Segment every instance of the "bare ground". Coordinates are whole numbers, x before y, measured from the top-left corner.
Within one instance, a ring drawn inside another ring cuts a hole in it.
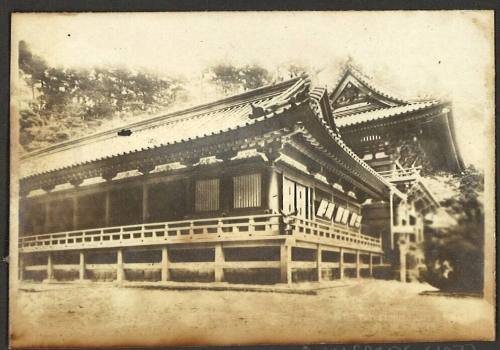
[[[222,344],[316,343],[453,340],[488,340],[494,336],[494,308],[483,299],[419,294],[433,289],[425,284],[405,284],[394,281],[362,280],[351,280],[341,283],[332,283],[331,288],[318,290],[316,295],[229,291],[185,290],[159,290],[117,287],[111,284],[61,285],[25,284],[11,304],[12,345],[45,347],[52,346],[138,346]]]

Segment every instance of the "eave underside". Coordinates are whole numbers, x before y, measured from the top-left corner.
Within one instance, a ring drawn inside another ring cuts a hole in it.
[[[442,170],[447,170],[453,172],[461,172],[464,168],[464,164],[457,146],[455,137],[451,112],[442,106],[437,108],[393,117],[340,128],[341,133],[347,144],[361,156],[367,152],[376,152],[387,148],[386,141],[397,145],[400,142],[402,137],[417,137],[421,142],[426,154],[435,169]],[[368,138],[373,135],[372,139]]]

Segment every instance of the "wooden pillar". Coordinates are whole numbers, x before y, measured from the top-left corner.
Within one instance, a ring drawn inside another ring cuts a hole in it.
[[[222,167],[224,170],[220,177],[219,201],[220,205],[220,209],[226,214],[230,212],[233,206],[233,183],[232,176],[228,175],[225,170],[224,165]]]
[[[109,189],[107,189],[105,193],[105,226],[110,226],[111,224],[111,201],[110,196],[111,194]]]
[[[81,281],[85,280],[86,269],[85,254],[84,252],[80,252],[79,255],[79,280]]]
[[[24,259],[23,255],[19,254],[18,255],[18,267],[19,271],[18,278],[19,281],[23,281],[24,277]]]
[[[389,204],[390,218],[389,233],[391,250],[395,249],[394,248],[394,234],[393,230],[394,222],[394,209],[393,192],[391,188],[389,195]]]
[[[78,222],[78,196],[74,195],[73,198],[73,217],[72,224],[73,230],[77,230],[78,228],[79,223]]]
[[[116,266],[117,282],[121,282],[124,281],[125,277],[124,271],[123,256],[123,251],[122,249],[118,249],[117,252],[117,262]]]
[[[215,282],[222,282],[224,279],[224,273],[223,269],[224,263],[224,254],[221,242],[215,245],[215,257],[214,266]]]
[[[371,252],[369,255],[369,276],[372,277],[373,277],[373,255]]]
[[[356,252],[356,278],[359,278],[360,276],[360,262],[361,264],[360,257],[360,252],[358,249]]]
[[[268,209],[273,213],[279,213],[280,207],[280,192],[279,179],[279,175],[273,167],[268,167],[267,199]]]
[[[320,244],[318,244],[316,254],[316,261],[317,265],[316,267],[317,275],[317,281],[320,282],[322,281],[322,249]]]
[[[344,249],[342,248],[340,248],[339,253],[339,275],[340,279],[343,279],[344,277]]]
[[[142,219],[143,223],[144,223],[148,222],[149,218],[149,205],[148,200],[149,202],[148,195],[149,191],[148,185],[147,183],[143,183],[142,190]]]
[[[195,197],[194,190],[194,186],[193,181],[191,178],[187,178],[184,180],[185,200],[185,215],[190,215],[194,210],[194,195]]]
[[[280,279],[281,283],[291,284],[292,280],[291,262],[292,254],[292,246],[285,241],[281,244],[280,249]]]
[[[400,281],[402,282],[406,282],[406,248],[404,245],[400,245],[399,247],[400,257],[399,255],[400,265],[400,272],[399,270],[400,276]]]
[[[48,254],[47,263],[47,281],[51,281],[54,280],[54,276],[53,261],[52,253],[50,253]]]
[[[170,279],[169,272],[169,263],[168,250],[166,246],[162,247],[162,252],[161,271],[161,281],[164,282],[168,281]]]
[[[50,201],[45,201],[44,204],[45,208],[45,212],[44,229],[44,233],[48,233],[50,229],[50,215],[51,217],[50,210]]]

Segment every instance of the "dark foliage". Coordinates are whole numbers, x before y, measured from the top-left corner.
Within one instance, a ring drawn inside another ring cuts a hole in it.
[[[26,43],[22,41],[19,44],[19,65],[20,73],[30,92],[20,111],[20,143],[28,150],[43,147],[53,143],[63,141],[96,128],[104,121],[119,116],[131,116],[158,111],[171,105],[183,89],[182,82],[177,79],[166,77],[144,71],[133,71],[121,68],[96,67],[90,70],[58,68],[49,66],[44,59],[32,53]]]
[[[247,65],[239,67],[229,64],[218,64],[208,68],[212,76],[212,82],[222,89],[224,93],[253,89],[266,85],[271,84],[271,74],[264,68],[257,65]]]
[[[425,248],[426,253],[427,269],[426,279],[429,283],[442,290],[447,291],[474,292],[482,292],[484,281],[484,215],[483,204],[481,200],[481,194],[484,190],[484,177],[474,166],[470,166],[460,175],[453,179],[449,185],[455,188],[457,195],[447,199],[440,203],[457,219],[457,226],[445,229],[430,229],[427,233]]]

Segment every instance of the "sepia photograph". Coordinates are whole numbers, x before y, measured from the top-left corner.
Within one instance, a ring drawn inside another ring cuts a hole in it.
[[[451,11],[404,11],[12,13],[11,20],[9,339],[11,348],[68,348],[323,344],[495,340],[495,84],[493,11]]]

